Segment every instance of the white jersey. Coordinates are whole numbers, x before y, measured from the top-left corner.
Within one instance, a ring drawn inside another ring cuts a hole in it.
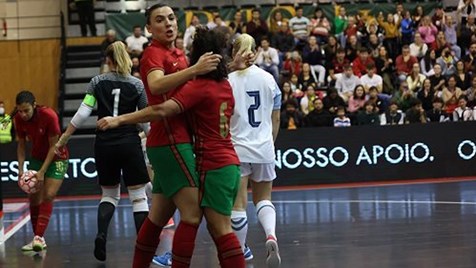
[[[254,65],[244,70],[238,71],[229,74],[229,81],[232,87],[235,100],[234,114],[231,118],[231,124],[230,128],[232,141],[241,163],[274,163],[275,159],[275,154],[274,143],[272,133],[272,114],[273,110],[279,110],[281,105],[281,92],[272,75]]]

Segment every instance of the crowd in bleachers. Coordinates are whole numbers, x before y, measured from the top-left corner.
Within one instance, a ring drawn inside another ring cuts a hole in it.
[[[396,3],[394,13],[366,15],[348,14],[342,5],[333,18],[327,18],[319,7],[310,18],[303,16],[303,8],[297,7],[295,16],[287,20],[279,11],[274,12],[268,21],[262,19],[260,9],[253,9],[251,21],[244,21],[242,11],[237,11],[232,21],[226,23],[216,12],[211,22],[202,21],[194,15],[189,26],[176,42],[177,47],[188,53],[196,25],[204,24],[229,36],[229,48],[238,34],[247,33],[254,37],[258,47],[255,64],[273,75],[282,90],[282,105],[281,128],[292,129],[303,127],[332,126],[341,127],[355,125],[392,125],[397,124],[476,120],[476,26],[475,22],[476,6],[473,0],[461,0],[458,11],[446,14],[442,7],[426,12],[419,5],[413,10],[405,9],[405,4]],[[133,75],[139,76],[139,58],[148,41],[139,26],[134,26],[132,35],[125,39],[134,64]],[[103,44],[104,48],[115,40],[114,31],[110,29]]]

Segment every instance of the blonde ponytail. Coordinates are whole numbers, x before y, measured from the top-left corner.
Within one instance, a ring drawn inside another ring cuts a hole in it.
[[[106,50],[106,57],[109,57],[111,61],[112,61],[116,68],[116,72],[122,75],[130,75],[132,66],[132,62],[130,57],[126,49],[125,44],[120,41],[116,41],[108,46]]]
[[[238,54],[242,55],[242,56],[247,53],[253,52],[254,54],[256,51],[256,46],[254,38],[248,34],[241,34],[235,41],[233,45],[233,54],[232,52],[233,57]]]

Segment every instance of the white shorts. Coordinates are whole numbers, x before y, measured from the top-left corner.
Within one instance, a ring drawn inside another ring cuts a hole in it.
[[[271,163],[240,163],[240,169],[241,177],[250,176],[250,179],[256,182],[266,182],[273,181],[276,177],[275,167],[275,163]]]

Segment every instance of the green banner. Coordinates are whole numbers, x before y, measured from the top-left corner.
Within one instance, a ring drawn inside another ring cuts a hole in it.
[[[106,29],[116,29],[118,39],[124,39],[131,34],[133,25],[139,25],[144,26],[146,22],[145,17],[143,13],[130,13],[126,14],[106,14]],[[373,19],[380,11],[385,14],[395,12],[395,4],[383,3],[376,4],[364,3],[358,4],[347,4],[341,5],[346,8],[347,14],[352,15],[358,14],[365,19]],[[178,21],[179,32],[184,33],[194,14],[198,16],[202,24],[212,21],[215,13],[209,10],[184,10],[180,9],[175,11]],[[276,12],[280,11],[284,18],[292,18],[295,14],[294,6],[286,6],[266,6],[261,8],[261,12],[262,18],[269,22]],[[422,6],[425,14],[431,14],[435,8],[440,4],[436,2],[429,2],[427,3],[405,3],[404,7],[412,13],[418,5]],[[237,7],[227,7],[218,9],[218,14],[227,22],[233,21]],[[327,17],[332,21],[340,6],[336,5],[325,4],[319,6]],[[303,5],[303,10],[304,16],[311,18],[316,7],[312,5]],[[241,9],[243,21],[251,21],[252,8],[247,9]]]

